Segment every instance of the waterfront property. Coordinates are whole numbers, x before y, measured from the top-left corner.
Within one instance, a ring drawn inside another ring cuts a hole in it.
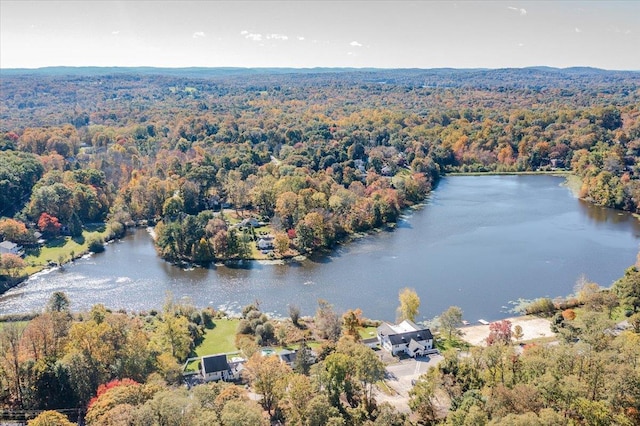
[[[201,371],[202,377],[205,382],[222,380],[225,381],[231,381],[239,379],[239,363],[233,363],[233,366],[228,362],[226,354],[217,354],[215,355],[202,356],[201,361]]]
[[[7,240],[0,242],[0,254],[11,254],[19,256],[22,256],[24,253],[23,247],[17,244]]]
[[[394,325],[387,323],[383,323],[377,330],[377,335],[379,344],[393,355],[404,353],[412,357],[425,355],[433,350],[433,336],[430,330],[425,328],[420,327],[413,322],[408,320],[404,320],[399,324]]]

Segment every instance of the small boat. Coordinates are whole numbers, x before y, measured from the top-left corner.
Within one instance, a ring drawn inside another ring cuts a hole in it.
[[[489,325],[489,322],[483,319],[479,319],[478,322],[484,325]]]
[[[462,324],[466,326],[470,325],[469,321],[465,320],[464,321],[463,319]]]

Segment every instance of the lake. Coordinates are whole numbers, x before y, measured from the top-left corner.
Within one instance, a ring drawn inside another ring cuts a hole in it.
[[[393,230],[377,232],[340,246],[329,254],[286,264],[244,263],[239,265],[183,270],[157,258],[149,233],[139,228],[122,240],[108,245],[105,252],[78,260],[59,271],[38,274],[0,297],[0,314],[21,313],[42,309],[53,291],[65,291],[71,300],[73,310],[84,310],[99,302],[113,309],[142,310],[161,309],[168,291],[176,298],[189,298],[198,307],[210,306],[236,313],[242,306],[258,300],[263,311],[282,316],[288,315],[288,303],[300,307],[303,315],[314,315],[318,297],[328,300],[340,312],[350,308],[362,308],[365,317],[394,320],[399,290],[404,287],[415,288],[421,299],[419,320],[435,317],[451,305],[461,306],[468,321],[500,319],[510,315],[511,302],[520,298],[555,297],[569,294],[581,274],[603,286],[610,286],[635,261],[640,239],[640,223],[630,214],[594,206],[575,198],[563,184],[564,177],[545,176],[458,176],[443,178],[423,207],[408,212]]]

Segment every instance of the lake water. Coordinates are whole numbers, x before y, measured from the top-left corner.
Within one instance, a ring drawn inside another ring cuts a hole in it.
[[[167,292],[172,292],[175,298],[188,297],[198,307],[211,306],[237,312],[243,305],[259,300],[262,311],[288,316],[288,303],[300,306],[303,315],[314,315],[318,297],[333,303],[337,311],[360,307],[366,317],[393,320],[398,302],[398,290],[404,287],[414,287],[421,299],[419,320],[436,316],[451,305],[461,306],[468,321],[501,319],[509,315],[510,302],[520,298],[555,297],[569,294],[581,273],[603,286],[610,286],[635,260],[640,240],[640,223],[629,214],[590,205],[575,198],[563,184],[564,178],[549,176],[461,176],[443,178],[424,206],[404,217],[395,230],[375,233],[338,247],[330,255],[279,265],[250,262],[235,267],[221,266],[184,270],[164,262],[156,256],[151,239],[145,230],[139,229],[121,241],[109,244],[105,252],[67,265],[64,270],[40,274],[0,297],[0,314],[29,312],[42,309],[53,291],[66,291],[75,310],[84,310],[99,302],[113,309],[142,310],[161,309]]]

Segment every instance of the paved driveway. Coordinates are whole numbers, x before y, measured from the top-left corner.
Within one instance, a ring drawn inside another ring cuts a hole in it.
[[[387,385],[395,391],[396,395],[391,396],[378,392],[376,397],[379,402],[386,401],[390,403],[399,410],[405,412],[409,411],[408,403],[409,399],[409,392],[413,386],[413,381],[418,379],[420,375],[424,374],[431,366],[436,366],[443,358],[441,355],[435,354],[414,359],[406,359],[394,364],[388,365],[386,381]]]

